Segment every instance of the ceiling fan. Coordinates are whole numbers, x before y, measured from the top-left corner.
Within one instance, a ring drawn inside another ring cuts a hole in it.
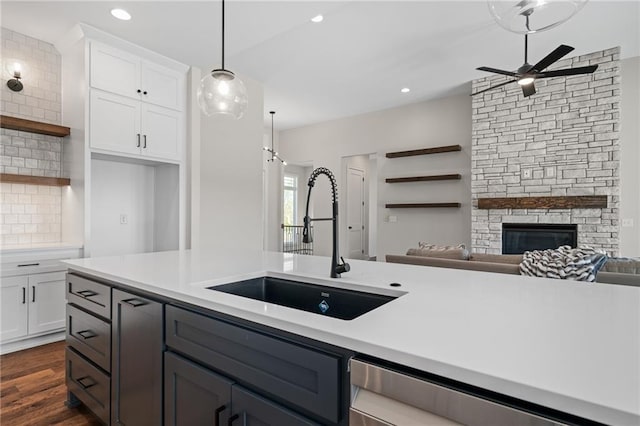
[[[523,97],[528,97],[536,93],[536,91],[534,83],[536,79],[587,74],[593,73],[597,69],[596,65],[548,71],[543,71],[548,67],[559,60],[570,52],[574,50],[572,46],[561,45],[537,63],[534,65],[530,65],[527,58],[528,52],[528,34],[525,34],[525,47],[524,64],[514,72],[487,67],[479,67],[478,70],[490,72],[508,76],[513,78],[513,79],[477,92],[472,94],[472,96],[516,82],[522,87]]]

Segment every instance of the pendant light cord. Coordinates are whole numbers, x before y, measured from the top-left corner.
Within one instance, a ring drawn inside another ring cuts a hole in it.
[[[222,65],[221,69],[225,70],[225,0],[222,0]]]

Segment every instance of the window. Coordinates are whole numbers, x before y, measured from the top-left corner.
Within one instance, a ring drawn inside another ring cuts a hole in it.
[[[284,225],[296,225],[298,220],[297,216],[297,205],[298,177],[295,175],[291,175],[285,174],[283,181],[283,221]]]

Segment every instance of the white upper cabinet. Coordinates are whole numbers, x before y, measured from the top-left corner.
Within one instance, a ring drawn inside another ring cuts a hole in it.
[[[90,41],[90,87],[89,122],[90,148],[97,152],[164,161],[181,162],[186,131],[186,125],[183,112],[186,100],[186,72],[172,69],[125,51],[94,41]]]
[[[184,76],[177,72],[147,61],[143,61],[141,67],[141,72],[142,100],[157,105],[181,111],[184,109],[183,100],[185,92],[184,83]]]
[[[91,42],[90,59],[90,81],[91,87],[140,100],[140,95],[137,90],[141,90],[141,62],[140,58],[136,56],[100,43]]]
[[[90,83],[91,87],[172,109],[180,111],[184,110],[185,84],[184,74],[152,62],[148,61],[130,53],[96,42],[92,41],[90,46]]]
[[[102,149],[127,154],[140,154],[141,139],[142,137],[140,127],[141,102],[128,98],[97,90],[92,90],[90,102],[90,139],[91,147],[95,149]]]
[[[183,128],[182,115],[176,111],[148,104],[144,104],[142,108],[142,149],[144,154],[150,156],[158,158],[171,158],[178,159],[180,156],[180,144],[175,142],[181,140],[181,129]]]

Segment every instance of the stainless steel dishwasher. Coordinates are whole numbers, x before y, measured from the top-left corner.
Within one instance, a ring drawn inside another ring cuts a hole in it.
[[[356,359],[352,359],[351,364],[352,401],[349,416],[349,426],[439,426],[458,425],[481,426],[521,426],[546,426],[563,424],[436,384],[383,367]]]

